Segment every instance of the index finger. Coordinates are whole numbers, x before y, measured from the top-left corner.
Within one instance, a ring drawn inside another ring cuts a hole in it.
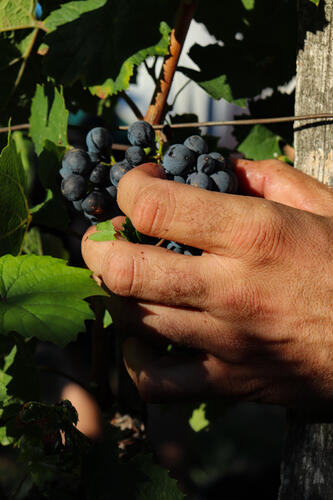
[[[241,250],[240,246],[251,246],[253,241],[258,239],[258,231],[262,232],[262,227],[272,227],[271,219],[275,210],[270,210],[272,202],[260,199],[237,195],[219,193],[159,178],[159,172],[153,164],[146,164],[131,170],[119,182],[117,199],[119,207],[131,220],[136,229],[144,234],[177,242],[218,253],[222,251],[235,255],[236,249]]]

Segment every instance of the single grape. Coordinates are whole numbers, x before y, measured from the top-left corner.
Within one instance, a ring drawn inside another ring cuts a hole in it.
[[[123,160],[113,165],[110,170],[110,179],[112,184],[117,187],[119,182],[123,175],[133,168],[127,161],[128,160]]]
[[[182,144],[174,144],[168,148],[163,158],[163,166],[166,172],[173,175],[181,175],[186,173],[192,168],[195,163],[196,156],[192,151]]]
[[[138,146],[142,148],[153,146],[155,142],[155,132],[152,126],[148,122],[144,121],[137,121],[130,125],[128,132],[128,140],[132,146]]]
[[[84,211],[82,209],[82,205],[83,199],[79,199],[81,200],[73,201],[72,203],[76,211],[80,212]]]
[[[106,191],[113,200],[116,200],[117,194],[117,187],[113,185],[106,187]]]
[[[221,192],[222,193],[230,193],[232,188],[233,182],[231,175],[227,172],[222,170],[211,175],[211,178],[214,182],[217,187],[217,190]]]
[[[144,163],[146,156],[145,150],[138,146],[131,146],[126,150],[125,154],[125,158],[131,166],[135,167],[143,163]]]
[[[85,179],[81,176],[76,174],[72,174],[64,179],[61,184],[61,191],[65,198],[71,201],[76,201],[83,198],[85,196],[87,189],[87,183]]]
[[[64,156],[62,160],[62,167],[69,170],[74,174],[85,176],[89,175],[94,165],[91,161],[87,152],[83,150],[79,149],[72,149],[67,152]]]
[[[99,153],[88,151],[88,155],[92,163],[96,164],[100,162],[101,158],[101,155]]]
[[[104,186],[104,187],[110,183],[110,178],[109,180],[110,172],[110,168],[106,165],[102,163],[98,163],[93,169],[91,173],[89,178],[90,182],[91,182],[96,185],[100,185]]]
[[[217,152],[212,152],[208,154],[210,157],[215,159],[217,163],[217,170],[224,170],[227,166],[227,162],[226,160],[221,153]]]
[[[204,189],[209,190],[213,189],[214,185],[214,183],[210,177],[206,174],[202,172],[198,172],[200,173],[194,173],[190,174],[187,178],[186,183],[196,187]]]
[[[105,193],[101,191],[96,189],[91,192],[82,202],[82,207],[83,211],[89,215],[92,215],[99,219],[106,215],[108,210],[110,207],[110,200],[109,196]]]
[[[176,253],[183,254],[183,249],[182,245],[179,244],[173,241],[170,241],[167,246],[166,248]]]
[[[218,165],[217,160],[212,157],[208,154],[203,154],[198,157],[197,162],[197,171],[205,174],[209,175],[216,171]]]
[[[182,184],[186,183],[186,181],[182,176],[176,175],[174,176],[173,177],[173,181],[180,183],[184,183]]]
[[[63,179],[67,178],[69,175],[73,175],[72,174],[71,170],[67,169],[69,168],[63,167],[59,170],[59,173]]]
[[[204,139],[201,136],[197,135],[192,135],[185,140],[184,145],[194,152],[195,154],[199,155],[208,153],[208,146]]]
[[[215,159],[219,161],[224,161],[224,158],[222,154],[218,152],[210,152],[209,155],[210,156]]]
[[[88,149],[89,153],[97,153],[102,158],[108,161],[110,157],[112,145],[112,138],[110,132],[106,128],[102,127],[95,127],[89,131],[86,137],[86,142]]]

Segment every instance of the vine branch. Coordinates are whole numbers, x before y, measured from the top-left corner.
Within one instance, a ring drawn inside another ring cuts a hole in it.
[[[197,2],[196,0],[190,1],[186,0],[182,0],[178,10],[174,29],[172,29],[170,39],[170,53],[165,57],[160,76],[151,104],[149,107],[145,116],[145,120],[153,125],[159,124],[162,120],[167,100],[179,59],[186,36],[196,8]]]

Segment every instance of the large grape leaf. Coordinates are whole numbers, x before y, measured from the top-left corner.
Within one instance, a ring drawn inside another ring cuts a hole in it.
[[[30,121],[30,134],[35,145],[35,150],[38,155],[41,153],[45,140],[49,140],[59,146],[63,147],[67,146],[67,132],[68,112],[66,108],[62,92],[50,84],[48,85],[37,85],[36,92],[32,102]]]
[[[173,7],[178,3],[174,0],[167,2],[160,0],[141,0],[139,9],[136,1],[130,0],[123,2],[108,1],[104,5],[96,0],[88,0],[68,3],[64,5],[45,20],[45,24],[52,29],[43,41],[49,48],[44,58],[46,72],[58,82],[67,86],[79,81],[85,86],[93,87],[105,85],[105,92],[113,92],[127,88],[129,76],[133,73],[133,67],[141,63],[143,59],[149,55],[164,55],[167,51],[167,29],[166,24],[162,24],[162,39],[158,42],[158,28],[162,19],[168,23],[174,14]],[[83,7],[88,5],[95,6],[95,10],[83,11]],[[75,5],[77,17],[73,17]],[[103,90],[93,89],[96,94]],[[149,30],[145,28],[149,21]],[[54,23],[55,15],[58,19]]]
[[[9,133],[8,143],[0,155],[0,183],[1,187],[0,206],[0,256],[11,252],[14,256],[20,253],[26,232],[28,228],[31,218],[25,193],[26,191],[26,179],[20,156],[16,148],[16,144]]]
[[[90,277],[91,271],[67,266],[65,261],[44,256],[26,255],[18,257],[7,255],[0,258],[0,334],[8,334],[14,330],[25,337],[36,337],[41,340],[52,342],[60,346],[64,346],[71,341],[75,340],[77,333],[85,330],[84,321],[90,319],[94,319],[94,315],[88,304],[84,299],[93,295],[107,295]]]
[[[35,11],[37,0],[1,0],[0,5],[0,31],[9,31],[28,28],[33,28],[41,25],[41,23],[36,20]]]
[[[252,128],[250,133],[242,143],[238,146],[238,151],[244,154],[248,159],[261,160],[273,158],[276,158],[283,154],[279,144],[281,140],[281,137],[273,133],[266,127],[262,125],[257,125]]]
[[[139,51],[135,54],[124,61],[120,69],[119,75],[115,79],[109,78],[100,86],[91,86],[90,89],[91,93],[103,99],[110,95],[113,95],[128,88],[130,80],[133,75],[135,66],[139,66],[148,56],[164,56],[168,53],[169,43],[169,37],[171,30],[169,26],[163,21],[160,26],[160,33],[163,35],[159,42],[155,45]]]

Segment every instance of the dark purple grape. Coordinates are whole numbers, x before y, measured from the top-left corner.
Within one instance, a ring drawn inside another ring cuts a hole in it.
[[[231,176],[228,172],[222,170],[211,175],[211,178],[214,182],[217,187],[217,190],[222,193],[230,193],[232,188],[233,182],[233,180]]]
[[[67,169],[69,168],[63,167],[59,170],[59,173],[63,179],[67,178],[69,175],[73,175],[72,174],[71,170]]]
[[[218,165],[217,160],[212,157],[208,154],[203,154],[198,157],[197,162],[197,171],[209,175],[216,171]]]
[[[155,132],[152,126],[148,122],[144,121],[137,121],[130,125],[128,132],[128,140],[132,146],[138,146],[142,148],[150,147],[155,144]]]
[[[101,185],[105,187],[106,185],[110,184],[110,168],[106,165],[102,163],[98,163],[93,169],[91,173],[89,178],[90,182],[91,182],[96,185]]]
[[[210,190],[214,188],[214,183],[210,177],[206,174],[202,172],[198,172],[200,173],[194,173],[190,174],[187,178],[186,183],[196,187],[208,190]]]
[[[192,168],[195,163],[196,156],[192,151],[182,144],[174,144],[168,148],[163,158],[163,166],[166,172],[173,175],[179,175],[181,176],[187,172]]]
[[[194,152],[196,155],[207,154],[208,152],[208,146],[204,139],[200,136],[198,135],[194,135],[189,137],[185,140],[184,145]]]
[[[82,205],[83,199],[75,201],[72,202],[74,207],[78,212],[82,212],[83,211],[82,209]]]
[[[86,142],[88,149],[89,153],[97,153],[100,157],[105,159],[108,161],[110,157],[112,145],[112,137],[110,133],[106,128],[102,127],[95,127],[89,131],[86,137]]]
[[[117,188],[114,186],[113,185],[106,187],[106,191],[113,200],[116,200],[117,194]]]
[[[110,207],[110,200],[109,196],[105,193],[101,191],[96,189],[91,192],[82,202],[82,208],[85,213],[92,215],[99,219],[100,219],[107,215],[108,210]]]
[[[128,160],[123,160],[113,165],[110,170],[110,179],[112,184],[117,187],[119,182],[123,175],[124,175],[130,170],[133,168],[127,161]]]
[[[94,165],[91,161],[89,156],[87,152],[83,150],[79,149],[72,149],[67,152],[64,156],[62,160],[62,168],[66,169],[71,171],[71,173],[80,175],[85,176],[89,175]]]
[[[173,241],[170,241],[167,246],[167,250],[168,249],[176,253],[183,254],[183,249],[182,245],[179,244]]]
[[[125,154],[125,158],[131,166],[135,167],[145,162],[146,157],[145,150],[138,146],[131,146],[126,150]]]
[[[213,152],[209,153],[209,155],[210,157],[215,159],[217,163],[217,170],[223,170],[227,167],[227,163],[225,157],[224,159],[223,155],[218,152]]]
[[[224,161],[224,158],[222,154],[218,152],[210,152],[209,155],[213,158],[220,161]]]
[[[180,183],[186,184],[184,183],[186,183],[185,179],[182,176],[176,175],[174,176],[173,177],[173,181]]]
[[[70,201],[76,201],[82,199],[86,195],[87,187],[87,183],[84,177],[76,174],[72,174],[63,180],[61,184],[61,191],[64,197]]]
[[[101,155],[99,153],[93,152],[88,151],[88,155],[92,163],[96,164],[102,160]]]

